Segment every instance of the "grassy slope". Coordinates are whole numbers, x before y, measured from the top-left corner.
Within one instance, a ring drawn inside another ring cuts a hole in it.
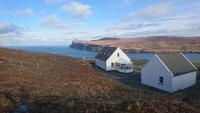
[[[193,63],[200,71],[200,62],[193,62]]]
[[[109,79],[94,70],[88,63],[75,59],[69,57],[39,53],[29,53],[21,51],[0,48],[0,112],[2,113],[7,112],[11,110],[17,105],[21,103],[25,104],[29,106],[30,113],[63,113],[70,112],[74,113],[79,112],[112,112],[119,113],[138,112],[143,113],[150,112],[161,113],[159,112],[170,113],[175,112],[177,113],[198,112],[199,106],[193,107],[193,103],[186,101],[185,103],[182,98],[177,98],[175,94],[171,96],[137,88],[133,89],[129,89],[121,85],[117,82]],[[190,92],[184,95],[190,97]],[[22,68],[21,65],[21,60],[22,62]],[[198,88],[194,90],[198,90]]]

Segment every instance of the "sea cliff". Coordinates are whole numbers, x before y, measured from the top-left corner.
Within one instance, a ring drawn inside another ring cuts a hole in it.
[[[174,52],[193,53],[199,53],[200,51],[200,37],[184,37],[166,36],[155,36],[153,37],[149,37],[131,38],[102,38],[102,39],[86,41],[82,40],[73,40],[72,44],[69,46],[72,48],[84,50],[94,51],[98,51],[102,49],[102,48],[106,46],[110,46],[119,47],[128,52]]]

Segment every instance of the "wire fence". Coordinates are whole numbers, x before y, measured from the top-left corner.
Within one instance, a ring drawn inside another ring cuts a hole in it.
[[[59,66],[59,68],[65,67],[71,65],[75,64],[76,63],[81,63],[85,65],[86,61],[88,63],[93,63],[95,62],[95,58],[91,57],[88,57],[84,59],[78,58],[77,59],[75,63],[73,60],[68,60],[68,58],[64,59],[63,62],[58,60],[59,59],[54,59],[50,61],[44,61],[46,60],[42,61],[43,60],[36,61],[32,61],[28,59],[20,60],[19,58],[18,60],[12,59],[14,60],[10,59],[9,60],[5,58],[6,59],[0,59],[0,66],[3,67],[8,67],[9,70],[11,70],[15,68],[17,68],[17,70],[23,70],[27,68],[31,68],[42,69],[54,69],[54,68]]]
[[[35,61],[37,62],[32,61],[22,60],[12,60],[8,59],[10,60],[0,60],[0,70],[4,68],[8,68],[8,70],[14,70],[12,69],[22,70],[28,68],[42,69],[47,68],[45,69],[49,68],[53,69],[53,67],[54,67],[59,64],[55,62],[57,61],[48,62],[38,61],[39,62]]]

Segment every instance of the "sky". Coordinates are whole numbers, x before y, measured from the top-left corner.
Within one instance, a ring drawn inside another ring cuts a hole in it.
[[[70,44],[73,39],[92,40],[105,37],[130,38],[152,36],[200,36],[200,0],[0,0],[0,45],[65,45]]]

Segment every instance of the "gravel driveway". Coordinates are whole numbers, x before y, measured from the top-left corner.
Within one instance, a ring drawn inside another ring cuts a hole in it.
[[[131,73],[127,74],[123,73],[120,73],[116,71],[110,71],[108,72],[94,65],[93,66],[94,68],[101,73],[106,76],[118,81],[124,85],[128,86],[130,88],[138,88],[151,91],[162,93],[166,94],[170,94],[168,93],[163,91],[149,86],[141,84],[141,81],[140,76],[141,76],[140,72],[135,71]]]
[[[129,87],[135,88],[136,87],[142,87],[143,85],[142,86],[140,78],[140,74],[139,72],[135,72],[135,71],[131,73],[127,74],[126,73],[122,73],[115,71],[108,71],[110,72],[105,71],[102,69],[98,67],[94,66],[97,71],[99,71],[99,72],[104,74],[104,75],[109,77],[120,82],[125,85]]]

